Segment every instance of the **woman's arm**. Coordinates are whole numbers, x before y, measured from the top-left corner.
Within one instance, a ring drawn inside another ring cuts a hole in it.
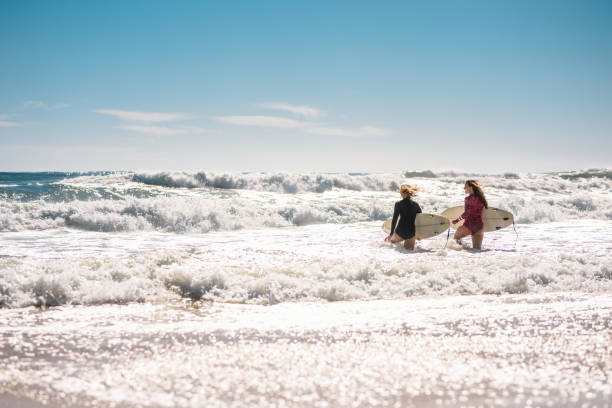
[[[469,197],[466,197],[464,200],[464,212],[457,218],[452,221],[452,224],[455,224],[459,222],[467,216],[469,211],[469,200],[468,202]]]
[[[392,220],[390,232],[389,236],[393,235],[393,234],[395,230],[396,224],[398,220],[399,212],[399,202],[395,204],[394,208],[394,212]]]

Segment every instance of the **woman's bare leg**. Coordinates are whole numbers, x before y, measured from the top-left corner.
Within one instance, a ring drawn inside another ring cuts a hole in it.
[[[474,250],[475,249],[481,249],[484,235],[484,233],[483,228],[472,235],[472,241]]]
[[[416,238],[415,237],[411,237],[413,238],[407,239],[404,242],[404,248],[410,250],[414,250]]]
[[[454,235],[454,238],[459,244],[459,240],[464,237],[470,235],[471,235],[471,231],[465,226],[462,225],[462,226],[457,229]]]
[[[404,240],[405,239],[401,237],[396,233],[394,233],[391,237],[390,241],[393,243],[396,243]]]

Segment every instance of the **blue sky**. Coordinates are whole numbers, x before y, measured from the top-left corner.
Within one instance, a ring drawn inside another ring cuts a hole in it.
[[[612,167],[612,3],[608,1],[367,1],[2,1],[0,7],[0,171],[41,170],[165,169],[247,171],[385,171],[455,169],[482,172],[570,170],[591,167]]]

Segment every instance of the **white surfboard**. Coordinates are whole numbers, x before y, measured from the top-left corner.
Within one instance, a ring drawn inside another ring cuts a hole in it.
[[[432,237],[442,233],[449,228],[449,222],[447,218],[438,215],[423,213],[416,214],[415,223],[415,235],[417,239],[423,239]],[[390,233],[392,219],[390,218],[382,226],[383,230],[388,234]]]
[[[490,208],[483,209],[482,218],[483,222],[484,232],[489,232],[498,230],[513,224],[514,222],[513,214],[507,211],[496,208],[488,207]],[[440,214],[451,222],[450,226],[454,229],[457,229],[463,225],[464,219],[453,225],[451,221],[457,218],[464,212],[464,206],[458,206],[447,209]]]

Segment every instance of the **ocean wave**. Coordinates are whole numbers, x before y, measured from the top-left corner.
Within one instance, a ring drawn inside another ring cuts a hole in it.
[[[557,173],[553,173],[564,179],[571,180],[581,179],[600,178],[604,178],[612,181],[612,171],[608,169],[588,169],[590,170],[567,172]]]
[[[31,188],[37,191],[24,198],[18,190],[0,187],[0,232],[65,228],[89,231],[112,232],[157,231],[176,233],[191,233],[308,225],[325,223],[336,224],[381,220],[391,216],[394,202],[398,200],[397,187],[407,181],[421,188],[416,200],[425,213],[441,213],[444,209],[463,204],[463,186],[466,176],[446,173],[411,179],[402,179],[398,174],[304,175],[254,173],[243,174],[177,173],[158,173],[125,173],[79,174],[63,180],[55,173],[52,182]],[[538,223],[584,218],[612,220],[612,180],[605,177],[580,177],[564,178],[558,175],[542,174],[509,174],[482,177],[478,180],[484,183],[489,205],[513,212],[517,223]]]
[[[264,173],[244,173],[238,174],[203,172],[192,173],[184,172],[156,172],[154,173],[135,173],[132,177],[133,181],[145,184],[168,187],[234,189],[248,189],[252,190],[294,194],[304,192],[313,192],[320,193],[336,189],[340,189],[356,191],[394,191],[400,187],[391,175],[345,174],[301,174],[279,173],[270,174]]]
[[[542,257],[535,254],[509,254],[490,256],[482,255],[476,264],[462,256],[449,256],[444,249],[409,262],[401,257],[383,261],[371,256],[335,256],[305,257],[283,252],[253,259],[243,250],[221,263],[210,249],[181,251],[163,249],[120,258],[42,260],[28,259],[0,259],[0,307],[53,306],[68,304],[94,304],[163,301],[171,297],[264,305],[300,301],[330,301],[392,299],[402,299],[418,296],[431,296],[532,293],[566,291],[595,292],[612,290],[612,268],[606,256],[590,254],[563,254],[553,257]]]
[[[506,198],[503,202],[503,207],[514,214],[516,223],[524,224],[550,222],[563,221],[584,218],[588,218],[606,220],[612,219],[612,198],[591,196],[581,197],[555,197],[541,198],[539,197],[526,199],[519,196],[512,196]]]
[[[113,172],[79,173],[57,173],[29,175],[6,173],[0,179],[0,199],[26,201],[44,200],[54,202],[81,201],[135,197],[139,198],[172,194],[180,189],[214,189],[223,191],[246,190],[287,194],[318,193],[333,191],[376,192],[396,192],[402,183],[407,183],[427,186],[435,184],[441,192],[456,190],[470,177],[486,185],[486,190],[492,189],[501,192],[542,192],[580,194],[593,190],[609,193],[612,188],[611,170],[602,169],[593,170],[558,173],[522,173],[482,174],[453,171],[434,172],[430,170],[379,174],[357,173],[332,174],[328,173],[297,174],[293,173],[238,173],[192,172]]]
[[[0,185],[0,200],[25,202],[42,200],[49,202],[57,202],[86,201],[107,199],[108,200],[120,200],[129,197],[148,197],[163,194],[163,192],[155,191],[149,188],[141,188],[136,185],[131,185],[125,173],[114,173],[103,172],[99,173],[63,173],[64,177],[57,173],[49,175],[33,175],[31,180],[27,178],[28,174],[21,174],[7,178],[17,182],[14,184]]]
[[[563,179],[559,177],[546,177],[539,174],[535,175],[524,175],[519,178],[493,177],[481,177],[476,180],[484,186],[484,190],[487,196],[507,197],[511,197],[515,196],[528,198],[537,197],[545,200],[550,197],[564,197],[568,199],[573,199],[577,197],[586,197],[608,195],[612,188],[612,180],[597,178],[580,178],[571,180]],[[466,178],[448,178],[439,180],[443,183],[454,184],[458,186],[454,189],[462,190],[463,184]]]
[[[267,193],[258,196],[247,192],[240,195],[219,196],[215,194],[180,196],[156,196],[145,198],[134,198],[60,202],[32,201],[28,202],[0,201],[0,232],[67,228],[86,231],[111,232],[155,231],[174,233],[204,233],[215,231],[301,226],[313,224],[343,224],[368,221],[381,221],[391,216],[396,196],[382,193],[366,195],[361,194],[293,195],[281,200],[278,195]],[[516,223],[527,224],[586,218],[607,220],[612,218],[612,196],[602,193],[578,194],[551,193],[539,191],[526,193],[518,191],[502,192],[494,190],[488,197],[489,205],[513,212]],[[449,194],[447,187],[433,186],[416,198],[424,212],[439,213],[452,206],[461,205],[462,195]]]
[[[147,199],[109,200],[62,203],[33,202],[25,203],[0,203],[0,232],[68,228],[87,231],[110,232],[157,231],[176,233],[206,233],[212,231],[225,231],[276,227],[299,226],[324,223],[336,224],[376,220],[383,220],[391,215],[389,206],[382,207],[380,203],[367,201],[363,202],[346,201],[334,202],[297,202],[293,204],[273,204],[255,205],[247,199],[211,200],[194,197],[158,197]]]
[[[441,178],[445,177],[450,178],[495,178],[518,179],[525,177],[530,178],[535,176],[550,177],[557,177],[568,180],[595,178],[601,178],[612,179],[612,171],[609,169],[590,169],[586,170],[578,170],[562,172],[540,173],[522,173],[508,172],[497,174],[490,174],[484,173],[449,170],[434,172],[430,170],[424,170],[418,171],[408,170],[403,173],[404,177],[411,178]]]
[[[426,171],[408,171],[402,174],[361,174],[357,175],[341,174],[319,174],[307,175],[278,173],[274,174],[258,173],[234,174],[193,173],[179,172],[170,173],[166,172],[133,174],[132,180],[143,184],[175,188],[213,188],[225,190],[250,190],[291,194],[310,192],[321,193],[333,190],[344,190],[360,192],[370,191],[385,192],[398,191],[401,184],[406,183],[426,186],[432,183],[437,183],[437,189],[444,193],[450,190],[461,190],[460,186],[469,178],[476,179],[494,192],[499,194],[519,192],[583,194],[590,191],[601,191],[607,193],[612,190],[612,179],[606,176],[606,170],[588,172],[590,176],[585,178],[584,173],[572,173],[572,177],[561,174],[550,174],[534,173],[520,174],[507,172],[499,175],[474,174],[450,171],[435,173],[427,169]]]
[[[407,171],[403,173],[404,177],[409,178],[436,178],[439,176],[430,170],[426,170],[424,171]]]
[[[130,266],[127,260],[115,261],[107,258],[104,265],[94,260],[75,259],[74,262],[54,261],[23,263],[13,258],[0,259],[0,307],[17,307],[32,306],[47,307],[68,304],[85,304],[89,305],[115,303],[142,302],[153,293],[154,282],[146,276],[146,265]]]

